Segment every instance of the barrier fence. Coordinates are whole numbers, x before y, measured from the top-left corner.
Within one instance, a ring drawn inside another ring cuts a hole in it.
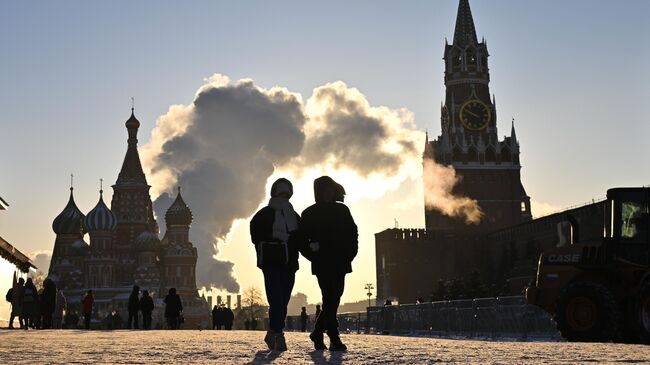
[[[440,337],[487,338],[540,339],[561,339],[555,323],[545,311],[538,307],[526,304],[523,296],[486,298],[468,300],[460,300],[386,306],[382,307],[368,307],[366,312],[342,313],[338,315],[339,327],[342,332],[355,333],[408,335],[420,335]],[[287,321],[287,330],[300,330],[300,318],[295,316]],[[310,321],[307,330],[311,331],[314,321]]]

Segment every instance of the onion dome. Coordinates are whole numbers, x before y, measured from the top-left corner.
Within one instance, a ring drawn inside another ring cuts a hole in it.
[[[135,117],[134,112],[134,108],[132,108],[132,113],[129,119],[126,121],[125,125],[127,129],[137,129],[140,127],[140,123],[138,119]]]
[[[135,240],[135,248],[137,252],[156,252],[160,250],[161,244],[160,240],[157,235],[152,232],[148,231],[143,231]]]
[[[167,211],[165,215],[165,219],[167,227],[176,225],[187,226],[191,225],[193,218],[192,212],[191,211],[184,201],[181,195],[181,189],[179,186],[177,197],[173,203]]]
[[[83,239],[79,239],[74,242],[73,243],[70,247],[69,254],[71,256],[85,256],[88,251],[90,248],[89,244],[84,241]]]
[[[95,231],[110,231],[114,230],[117,224],[117,218],[113,212],[106,206],[103,200],[103,190],[100,190],[100,197],[99,201],[95,207],[89,212],[84,221],[86,229],[90,232]]]
[[[72,234],[79,233],[84,234],[85,232],[83,224],[85,216],[77,207],[73,197],[73,189],[71,186],[69,200],[65,208],[53,221],[52,226],[53,231],[57,234]]]

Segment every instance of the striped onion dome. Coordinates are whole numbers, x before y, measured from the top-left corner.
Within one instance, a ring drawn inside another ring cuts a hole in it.
[[[157,235],[152,232],[148,231],[143,231],[135,240],[135,248],[137,252],[156,252],[160,250],[161,244],[160,240]]]
[[[77,207],[73,197],[73,189],[71,186],[69,200],[65,208],[53,221],[52,226],[53,231],[57,234],[63,234],[86,233],[83,224],[85,216]]]
[[[90,247],[88,243],[86,243],[83,239],[79,239],[74,242],[73,243],[70,247],[69,255],[72,256],[85,256],[88,251]]]
[[[117,222],[117,218],[113,212],[106,206],[103,200],[103,190],[100,190],[100,197],[99,201],[95,207],[89,212],[84,221],[86,229],[90,232],[95,231],[111,231],[115,229]]]
[[[176,199],[167,211],[165,215],[165,220],[168,227],[174,225],[187,226],[191,225],[193,218],[192,212],[191,211],[184,201],[181,195],[181,189],[182,188],[178,187],[178,193]]]

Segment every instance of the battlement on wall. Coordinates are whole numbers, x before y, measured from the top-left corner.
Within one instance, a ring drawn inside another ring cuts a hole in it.
[[[464,238],[470,235],[469,234],[456,232],[449,230],[429,230],[422,228],[407,228],[403,229],[397,228],[392,228],[379,232],[375,234],[376,240],[386,241],[384,240],[397,241],[423,241],[446,240],[463,237]]]

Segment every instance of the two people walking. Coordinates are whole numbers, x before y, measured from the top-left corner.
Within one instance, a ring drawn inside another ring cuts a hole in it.
[[[139,325],[138,321],[139,317],[139,312],[142,312],[142,319],[143,329],[151,329],[152,313],[154,309],[154,303],[152,298],[146,289],[142,291],[142,295],[140,298],[140,289],[138,285],[134,285],[128,301],[128,315],[127,328],[139,329]]]
[[[251,221],[250,228],[251,238],[257,252],[257,266],[263,271],[267,298],[269,305],[269,330],[264,339],[270,350],[285,351],[287,347],[283,332],[287,311],[287,307],[295,280],[295,274],[298,269],[298,258],[299,252],[311,262],[312,274],[316,276],[322,295],[323,310],[317,317],[314,331],[309,335],[316,350],[328,349],[324,342],[324,334],[329,335],[331,351],[343,351],[347,349],[340,339],[336,315],[344,287],[345,274],[352,272],[351,263],[358,251],[358,238],[357,227],[348,208],[344,204],[345,189],[328,176],[323,176],[314,181],[315,204],[305,209],[301,217],[294,210],[289,200],[293,194],[293,186],[289,180],[282,178],[274,182],[271,188],[271,198],[268,205],[257,212]]]

